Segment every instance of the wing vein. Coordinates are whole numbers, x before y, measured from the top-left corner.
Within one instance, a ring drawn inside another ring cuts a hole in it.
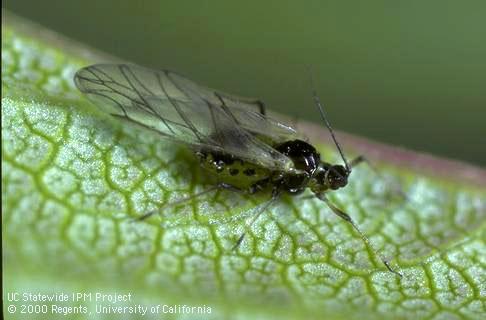
[[[161,89],[167,97],[178,114],[181,119],[191,128],[191,130],[195,136],[200,142],[204,141],[201,136],[201,134],[196,128],[193,124],[182,111],[179,106],[177,102],[167,93],[166,89],[161,80],[159,74],[157,74],[158,81]],[[164,70],[164,73],[168,79],[172,82],[174,86],[182,92],[183,92],[174,82],[168,75]]]
[[[190,146],[195,150],[200,149],[232,155],[236,158],[253,163],[268,169],[285,171],[293,167],[293,161],[275,149],[275,145],[294,136],[295,132],[291,128],[271,119],[261,116],[254,108],[256,104],[248,99],[229,95],[200,85],[178,74],[166,70],[156,71],[134,65],[120,64],[103,64],[84,67],[75,74],[75,84],[83,92],[87,94],[100,109],[118,119],[125,120],[178,142]]]

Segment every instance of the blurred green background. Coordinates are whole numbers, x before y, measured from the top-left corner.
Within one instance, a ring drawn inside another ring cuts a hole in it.
[[[125,59],[154,68],[168,68],[177,71],[202,84],[236,94],[261,98],[273,110],[299,118],[317,121],[318,115],[311,100],[308,65],[314,73],[318,92],[325,104],[332,123],[336,128],[392,144],[475,163],[484,167],[486,163],[486,1],[288,1],[158,1],[154,0],[136,1],[62,1],[48,0],[38,1],[2,1],[2,7],[84,43]]]

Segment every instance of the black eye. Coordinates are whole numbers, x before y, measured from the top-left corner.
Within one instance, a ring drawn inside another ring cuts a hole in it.
[[[330,168],[329,177],[328,175],[329,182],[331,189],[335,190],[339,188],[344,187],[347,183],[347,179],[348,173],[344,167],[340,165],[335,165]]]

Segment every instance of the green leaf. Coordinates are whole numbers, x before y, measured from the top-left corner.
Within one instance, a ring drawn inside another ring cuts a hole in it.
[[[384,161],[377,166],[384,179],[365,166],[354,169],[347,188],[328,194],[333,203],[350,214],[382,255],[404,275],[402,279],[386,270],[380,260],[347,223],[337,217],[320,201],[301,197],[285,198],[258,219],[237,251],[230,250],[257,206],[265,202],[269,195],[248,196],[222,191],[196,198],[187,205],[161,209],[161,214],[139,222],[133,219],[181,198],[206,189],[214,182],[199,166],[190,151],[139,129],[123,125],[101,114],[73,87],[72,76],[79,67],[107,60],[100,55],[19,19],[9,16],[2,30],[2,192],[4,292],[5,306],[14,305],[18,310],[13,314],[3,309],[8,318],[25,319],[27,315],[19,313],[23,305],[44,304],[49,307],[45,318],[66,318],[65,314],[52,314],[52,305],[86,307],[92,316],[62,308],[70,318],[92,318],[98,306],[149,306],[148,313],[143,318],[227,318],[297,319],[301,318],[364,319],[479,319],[485,316],[486,278],[486,190],[481,169],[402,151],[397,160],[386,147],[368,142],[366,149],[371,155],[382,153]],[[91,300],[59,302],[8,302],[6,293],[92,293]],[[204,306],[205,314],[187,313],[152,314],[149,307],[159,305]],[[131,294],[131,301],[114,303],[95,301],[96,292]],[[410,162],[422,158],[438,172],[447,171],[447,176],[434,176],[419,169]],[[339,161],[331,145],[319,144],[320,152],[331,161]],[[126,309],[124,314],[109,314],[113,318],[142,318],[134,309]],[[359,139],[347,138],[343,144],[357,152]],[[397,196],[390,185],[398,185],[407,194],[407,200]],[[310,124],[303,128],[311,135]]]

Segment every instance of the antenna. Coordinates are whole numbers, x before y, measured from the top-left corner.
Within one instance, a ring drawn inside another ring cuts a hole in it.
[[[326,116],[322,105],[316,91],[311,70],[309,69],[310,81],[312,90],[313,98],[315,103],[318,108],[321,117],[325,124],[328,129],[341,157],[344,162],[348,175],[351,171],[351,168],[348,163],[345,157],[340,145],[337,140],[335,136],[332,128]]]

